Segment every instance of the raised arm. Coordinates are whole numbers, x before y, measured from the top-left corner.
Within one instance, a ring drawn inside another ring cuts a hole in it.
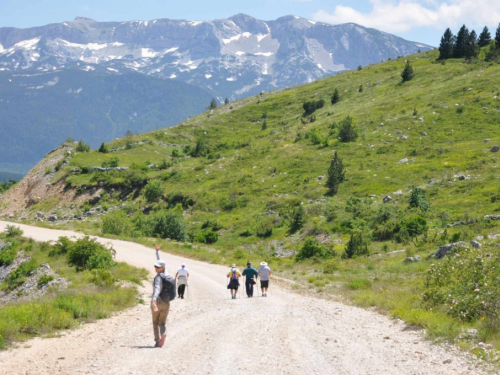
[[[156,245],[156,256],[157,260],[158,260],[162,259],[160,257],[159,251],[160,249],[160,245]]]

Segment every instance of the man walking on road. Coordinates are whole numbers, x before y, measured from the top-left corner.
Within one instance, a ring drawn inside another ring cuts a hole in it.
[[[245,284],[247,297],[251,298],[252,296],[253,298],[253,287],[256,282],[255,280],[258,276],[258,271],[253,268],[252,267],[250,262],[247,263],[247,268],[243,271],[242,275],[246,277]]]
[[[189,272],[186,267],[184,263],[182,263],[181,267],[177,272],[175,277],[177,281],[178,287],[178,298],[184,299],[184,295],[186,287],[188,284]]]
[[[166,322],[170,307],[170,303],[168,299],[162,298],[161,293],[163,289],[163,285],[164,279],[168,274],[165,268],[165,262],[160,257],[159,253],[160,247],[156,244],[156,253],[157,261],[154,266],[156,274],[153,284],[153,292],[151,304],[153,326],[155,342],[155,347],[161,348],[164,344],[166,336]]]
[[[230,289],[232,299],[236,299],[236,295],[238,290],[239,285],[239,278],[242,276],[239,270],[237,269],[235,264],[232,264],[231,269],[227,275],[228,280],[229,278],[229,282],[227,288],[228,289]]]
[[[258,271],[258,274],[260,278],[261,282],[261,287],[262,295],[263,297],[267,297],[267,293],[269,285],[270,276],[272,275],[272,270],[271,270],[266,262],[261,262],[260,267]]]

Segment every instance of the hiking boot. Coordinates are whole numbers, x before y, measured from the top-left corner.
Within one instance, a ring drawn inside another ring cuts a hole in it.
[[[165,341],[166,335],[167,334],[163,334],[161,337],[160,341],[157,344],[158,347],[161,348],[163,347]]]

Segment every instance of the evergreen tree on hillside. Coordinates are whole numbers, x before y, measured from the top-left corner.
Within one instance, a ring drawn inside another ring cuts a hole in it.
[[[345,169],[343,165],[342,159],[339,158],[339,157],[336,151],[334,157],[331,161],[330,166],[328,170],[328,175],[327,179],[326,184],[329,190],[328,189],[327,195],[333,196],[333,195],[337,194],[338,190],[340,184],[345,181]]]
[[[499,49],[500,49],[500,22],[498,26],[499,27],[497,27],[495,39],[496,48]]]
[[[333,104],[333,105],[337,103],[340,99],[340,97],[338,89],[336,88],[334,91],[334,92],[331,98],[331,104]]]
[[[98,152],[103,153],[107,153],[109,152],[108,148],[103,141],[100,147],[99,146]]]
[[[229,100],[227,97],[224,102],[225,105],[229,104]]]
[[[447,28],[441,40],[439,50],[440,53],[439,58],[440,60],[447,59],[451,58],[453,55],[453,51],[455,40],[455,38],[453,34],[449,28]]]
[[[478,45],[480,47],[484,47],[490,44],[491,40],[491,35],[488,28],[485,26],[483,30],[479,36]]]
[[[468,37],[466,45],[465,56],[466,58],[470,58],[478,56],[477,55],[477,37],[476,33],[473,29]]]
[[[457,34],[454,47],[454,57],[457,58],[461,58],[466,56],[467,46],[467,45],[469,38],[469,33],[468,28],[464,25],[463,25]]]
[[[215,109],[217,106],[217,102],[215,98],[213,98],[210,103],[209,108],[210,109]]]
[[[401,75],[402,79],[402,82],[406,82],[411,80],[414,76],[414,71],[411,64],[409,60],[407,60],[405,67]]]

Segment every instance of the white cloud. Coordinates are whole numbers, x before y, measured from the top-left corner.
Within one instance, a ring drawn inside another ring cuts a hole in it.
[[[450,0],[442,2],[434,0],[370,0],[373,8],[369,13],[363,13],[349,6],[336,6],[332,14],[322,9],[314,14],[313,19],[334,24],[353,22],[368,27],[372,27],[389,32],[404,32],[417,27],[431,26],[441,29],[448,27],[456,27],[466,23],[470,28],[487,25],[497,25],[500,19],[500,0]]]

